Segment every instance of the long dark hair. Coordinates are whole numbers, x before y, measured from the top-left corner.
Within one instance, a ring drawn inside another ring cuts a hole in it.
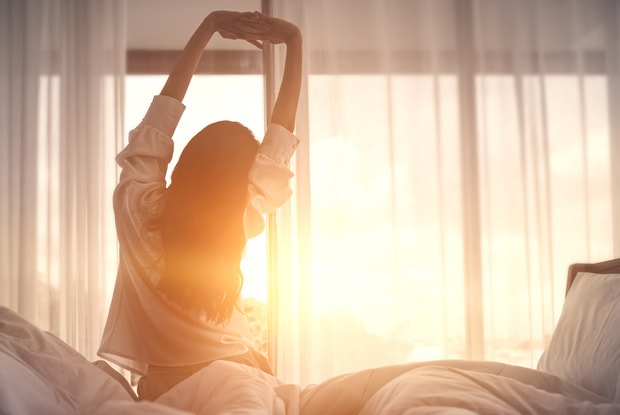
[[[170,184],[166,191],[163,204],[155,223],[162,236],[164,266],[158,289],[171,300],[185,309],[204,313],[207,319],[220,323],[228,320],[237,303],[243,282],[240,264],[246,242],[243,224],[244,213],[248,197],[248,175],[259,145],[250,130],[238,123],[229,121],[220,121],[207,126],[191,139],[184,149],[173,171]]]

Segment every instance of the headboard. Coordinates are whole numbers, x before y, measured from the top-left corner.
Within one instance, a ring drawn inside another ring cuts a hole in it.
[[[590,272],[600,274],[620,274],[620,257],[615,259],[594,263],[579,263],[571,264],[568,269],[568,275],[566,289],[567,294],[578,273],[581,272]]]

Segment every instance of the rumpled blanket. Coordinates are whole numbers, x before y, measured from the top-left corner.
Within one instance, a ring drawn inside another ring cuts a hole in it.
[[[585,389],[542,371],[495,362],[456,360],[436,361],[375,368],[331,378],[319,384],[305,387],[286,383],[255,368],[228,361],[215,362],[183,381],[154,402],[136,401],[119,379],[88,360],[55,336],[39,329],[8,308],[0,307],[0,414],[49,414],[130,415],[233,414],[342,415],[351,414],[374,415],[411,414],[590,414],[620,414],[620,404],[609,401]]]

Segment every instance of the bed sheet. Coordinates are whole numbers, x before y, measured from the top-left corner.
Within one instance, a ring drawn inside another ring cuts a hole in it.
[[[337,377],[316,385],[303,388],[293,384],[285,384],[259,370],[231,362],[217,362],[198,372],[159,398],[158,403],[182,409],[195,414],[285,414],[290,415],[307,414],[334,415],[357,414],[370,415],[415,414],[564,414],[620,414],[620,406],[586,390],[543,372],[494,362],[456,361],[439,361],[378,368]]]
[[[255,368],[228,361],[215,362],[185,380],[153,402],[136,402],[120,383],[59,339],[49,333],[40,330],[12,311],[0,306],[0,414],[90,414],[94,415],[123,414],[285,414],[289,415],[404,414],[471,414],[620,414],[620,405],[545,372],[494,362],[458,361],[438,361],[377,368],[339,376],[308,387],[285,383]]]
[[[43,414],[49,415],[86,414],[93,415],[122,414],[154,414],[183,414],[184,412],[165,406],[149,402],[136,402],[120,383],[58,338],[50,333],[41,330],[13,311],[5,307],[0,307],[0,414],[16,415]]]

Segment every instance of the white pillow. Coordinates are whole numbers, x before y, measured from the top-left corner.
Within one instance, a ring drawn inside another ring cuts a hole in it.
[[[620,274],[605,274],[579,273],[566,297],[562,312],[549,344],[538,363],[538,369],[553,374],[616,402],[620,402]]]
[[[12,310],[0,306],[0,414],[67,414],[76,413],[93,414],[108,401],[124,401],[135,403],[123,386],[64,342],[51,334],[41,330]]]

